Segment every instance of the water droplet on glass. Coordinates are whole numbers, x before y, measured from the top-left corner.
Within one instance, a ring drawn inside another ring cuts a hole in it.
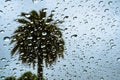
[[[101,76],[100,80],[104,80],[103,76],[102,78]]]
[[[89,30],[95,30],[95,27],[93,27]]]
[[[77,19],[77,16],[75,16],[74,15],[73,20]]]
[[[11,38],[7,36],[2,39],[5,41],[9,41]]]
[[[118,60],[116,61],[120,62],[120,57],[116,59]]]
[[[71,35],[71,39],[73,37],[77,37],[77,34],[73,34],[75,35]]]
[[[7,65],[6,63],[5,67],[9,67],[8,63]]]
[[[44,36],[48,34],[46,32],[42,32],[43,37]]]
[[[5,79],[5,76],[1,76],[0,78],[3,80]]]
[[[5,0],[5,2],[12,1],[10,0]]]
[[[5,59],[7,58],[1,58],[0,60],[3,61],[7,60]]]
[[[8,46],[6,45],[8,44],[3,44],[4,47]]]
[[[99,40],[102,38],[98,37],[95,39],[99,41]]]
[[[17,68],[13,68],[12,70],[17,70]]]
[[[32,46],[32,44],[28,44],[28,46]]]
[[[108,4],[111,5],[112,3],[112,1],[109,1]]]
[[[26,18],[29,18],[31,16],[28,14],[24,16],[28,17]]]
[[[88,58],[90,59],[94,59],[93,55],[92,57]]]
[[[0,33],[4,33],[5,31],[4,30],[0,30]]]
[[[99,1],[99,4],[103,3],[103,1]]]
[[[105,31],[105,28],[102,28],[101,31]]]
[[[33,3],[38,3],[40,1],[38,0],[33,0]]]
[[[109,9],[105,9],[104,12],[110,11],[109,10]]]
[[[64,19],[67,18],[69,18],[69,16],[65,16]]]
[[[19,65],[21,63],[17,62],[16,65]]]
[[[86,69],[82,71],[85,73],[88,71]]]
[[[34,37],[29,37],[26,39],[32,39]]]
[[[4,13],[2,12],[4,11],[0,10],[1,13]]]
[[[113,49],[113,47],[117,46],[114,44],[115,45],[111,45],[111,49]]]
[[[41,45],[41,48],[45,48],[45,45]]]

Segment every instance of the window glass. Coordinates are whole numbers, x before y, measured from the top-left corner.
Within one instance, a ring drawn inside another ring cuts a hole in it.
[[[18,26],[23,25],[17,22],[16,23],[16,19],[20,19],[21,17],[20,15],[22,12],[29,13],[33,10],[37,11],[38,12],[44,8],[47,15],[46,14],[47,18],[51,13],[54,14],[53,19],[59,24],[55,24],[60,30],[62,34],[62,38],[64,39],[64,50],[63,52],[64,58],[61,57],[56,60],[50,67],[46,67],[44,61],[43,66],[43,73],[44,79],[49,80],[119,80],[120,78],[120,24],[120,0],[0,0],[0,80],[4,80],[6,77],[13,76],[17,78],[18,78],[23,74],[28,71],[30,71],[34,74],[37,75],[37,62],[35,65],[35,69],[33,69],[33,67],[26,64],[23,64],[21,60],[19,60],[19,54],[14,54],[16,55],[11,56],[11,51],[14,47],[15,45],[14,43],[10,45],[10,43],[14,34],[14,31],[18,29]],[[49,34],[49,33],[44,32],[41,36],[45,36]],[[54,53],[54,49],[50,48],[52,49],[52,53]],[[46,47],[46,45],[41,47],[42,48]],[[60,49],[60,46],[56,46],[59,47]],[[61,21],[62,23],[59,22]],[[53,34],[55,33],[50,33]]]

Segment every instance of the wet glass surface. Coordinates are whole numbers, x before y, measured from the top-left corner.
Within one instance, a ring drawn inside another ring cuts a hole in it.
[[[21,76],[24,72],[30,71],[35,74],[37,75],[37,67],[36,65],[34,70],[32,66],[25,65],[27,64],[22,64],[22,61],[19,61],[19,56],[18,54],[11,56],[11,50],[13,49],[14,45],[15,44],[9,45],[11,40],[14,32],[21,24],[16,22],[15,19],[16,19],[20,18],[20,14],[23,12],[28,13],[35,9],[38,13],[38,11],[44,9],[42,8],[46,8],[45,12],[47,12],[47,16],[49,16],[52,10],[52,14],[54,14],[53,19],[59,22],[59,20],[65,21],[61,24],[56,25],[60,28],[60,29],[62,33],[65,44],[65,49],[63,53],[64,54],[64,58],[60,58],[54,63],[53,63],[51,67],[45,67],[45,63],[43,69],[43,75],[45,79],[50,80],[119,80],[120,78],[120,1],[118,0],[33,0],[1,0],[0,3],[0,57],[0,80],[4,80],[6,76],[7,77],[10,76],[14,76],[17,78]],[[43,31],[42,36],[44,36],[48,35],[45,31],[44,33]],[[32,37],[28,37],[28,39],[32,39]],[[31,47],[32,44],[27,45]],[[30,15],[26,15],[27,18]],[[45,47],[44,45],[40,47]],[[34,33],[34,30],[33,32],[30,33]]]

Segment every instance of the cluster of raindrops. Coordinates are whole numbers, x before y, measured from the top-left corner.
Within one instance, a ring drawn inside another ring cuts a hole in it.
[[[64,59],[61,59],[55,63],[57,64],[50,67],[52,68],[47,68],[44,73],[45,77],[51,80],[58,80],[56,79],[65,80],[98,80],[96,79],[103,80],[119,80],[120,76],[117,73],[119,68],[120,58],[120,52],[119,48],[120,48],[119,34],[120,26],[119,22],[120,10],[119,5],[120,1],[118,0],[84,0],[74,0],[76,1],[70,0],[55,0],[54,3],[55,5],[49,6],[53,1],[54,0],[50,0],[48,1],[49,5],[45,3],[45,7],[47,7],[47,11],[49,11],[49,7],[51,10],[54,6],[52,13],[56,16],[54,17],[59,23],[59,19],[65,20],[62,26],[60,26],[63,36],[65,40],[65,52]],[[16,4],[20,3],[18,1],[18,3],[13,0],[3,0],[0,4],[5,3],[4,8],[0,10],[0,19],[4,20],[0,23],[1,29],[0,28],[1,45],[2,43],[0,50],[1,50],[0,54],[5,55],[10,54],[10,52],[13,47],[9,47],[8,43],[10,42],[12,32],[17,24],[12,23],[13,19],[13,18],[7,16],[12,16],[10,15],[14,13],[15,16],[19,17],[20,16],[15,13],[19,13],[22,11],[27,11],[27,12],[31,9],[26,9],[26,4],[27,3],[23,4],[24,0],[20,0],[21,6],[20,4],[19,11]],[[2,57],[1,55],[0,60],[0,79],[4,80],[6,76],[8,70],[13,72],[10,74],[10,72],[7,74],[10,75],[12,74],[17,77],[19,76],[17,75],[27,70],[24,66],[20,67],[21,66],[21,62],[19,62],[14,56],[12,59],[8,59],[8,57]],[[37,37],[36,40],[41,40],[42,38],[43,42],[41,46],[38,46],[43,49],[43,52],[45,52],[46,47],[50,45],[52,45],[50,41],[46,41],[44,37],[48,36],[49,34],[46,30],[45,31],[40,34],[40,35],[44,36],[43,38]],[[30,7],[28,4],[28,7],[39,10],[40,7],[38,7],[42,2],[46,3],[47,0],[29,0],[32,2]],[[33,46],[35,42],[33,37],[30,36],[25,38],[28,39],[27,45],[29,48]],[[41,27],[36,29],[28,32],[32,34],[37,32],[38,29],[40,31]],[[26,14],[25,17],[28,18],[31,16]],[[55,53],[56,49],[53,49],[51,52]],[[44,45],[45,40],[48,45]],[[23,45],[24,41],[19,44]],[[53,41],[53,37],[49,38]],[[57,32],[53,33],[50,34],[57,34]],[[24,53],[19,54],[24,56]],[[27,33],[26,29],[23,31]],[[34,49],[37,49],[38,47],[34,47]],[[46,23],[47,26],[50,23]],[[17,36],[21,36],[19,33]],[[44,57],[47,54],[43,54]],[[30,51],[28,51],[32,53],[34,52]],[[32,42],[33,43],[28,43],[28,42]],[[33,22],[30,23],[33,24]],[[61,45],[63,44],[58,44]],[[55,47],[50,47],[53,48]],[[112,74],[107,74],[110,73]]]

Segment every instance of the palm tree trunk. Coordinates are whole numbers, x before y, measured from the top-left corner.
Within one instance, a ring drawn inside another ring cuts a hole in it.
[[[42,56],[38,56],[38,66],[37,64],[38,69],[37,72],[38,76],[38,80],[43,80],[43,57]]]

